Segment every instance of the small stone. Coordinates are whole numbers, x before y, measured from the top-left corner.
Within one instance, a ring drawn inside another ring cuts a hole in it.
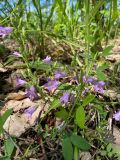
[[[90,152],[81,152],[80,155],[80,160],[91,160],[92,156],[91,156]]]

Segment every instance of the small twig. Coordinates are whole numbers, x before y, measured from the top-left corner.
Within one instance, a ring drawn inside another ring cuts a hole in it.
[[[43,143],[43,142],[41,137],[41,145],[42,151],[44,158],[44,160],[48,160],[47,157]]]

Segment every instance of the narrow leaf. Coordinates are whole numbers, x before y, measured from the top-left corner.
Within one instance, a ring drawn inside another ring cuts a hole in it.
[[[8,117],[10,116],[13,110],[12,109],[8,109],[1,117],[0,115],[0,135],[3,131],[3,126]]]
[[[76,113],[76,117],[75,121],[78,126],[82,129],[84,128],[85,124],[85,112],[83,107],[81,106],[77,109]]]
[[[65,108],[62,108],[59,112],[55,113],[56,117],[62,118],[63,120],[67,119],[68,115],[68,113]]]
[[[73,158],[73,148],[71,143],[70,138],[65,138],[64,140],[63,138],[62,147],[63,155],[65,160],[72,160]]]
[[[102,56],[107,56],[111,54],[111,50],[113,47],[114,46],[109,46],[105,48],[102,53]]]
[[[74,135],[74,133],[71,137],[71,140],[72,144],[76,146],[80,149],[86,151],[90,149],[91,147],[87,141],[87,140],[81,137],[82,136]]]
[[[9,137],[6,141],[5,139],[4,145],[5,143],[5,147],[6,155],[7,155],[11,156],[13,152],[14,148],[14,145],[10,138]]]
[[[89,95],[83,100],[83,104],[82,105],[83,107],[87,105],[94,100],[95,96],[91,94]]]
[[[54,99],[50,107],[46,113],[44,114],[46,115],[53,109],[55,109],[61,106],[61,103],[59,99]]]
[[[97,76],[98,79],[103,81],[107,79],[107,78],[103,71],[102,71],[98,69],[96,72]]]

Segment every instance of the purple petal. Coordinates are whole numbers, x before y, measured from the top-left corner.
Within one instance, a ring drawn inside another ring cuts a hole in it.
[[[91,78],[90,76],[87,80],[87,84],[88,83],[95,85],[97,81],[96,80],[95,78],[91,76]]]
[[[94,88],[94,92],[98,92],[99,93],[104,94],[104,91],[102,87],[98,85],[95,85]]]
[[[95,78],[92,76],[91,75],[88,79],[86,76],[83,76],[83,82],[85,83],[89,83],[95,85],[96,83],[96,78]]]
[[[52,57],[48,56],[43,60],[44,63],[49,64],[51,62],[51,58]]]
[[[116,121],[120,121],[120,111],[116,112],[113,116],[113,117]]]
[[[69,99],[70,93],[67,92],[66,91],[60,99],[61,103],[67,104]]]
[[[55,90],[58,86],[58,82],[55,80],[52,80],[48,81],[45,85],[44,83],[44,87],[48,90],[51,91]]]
[[[22,55],[18,52],[13,52],[13,56],[14,55],[17,57],[22,57]]]
[[[56,71],[54,74],[54,79],[59,80],[57,79],[64,78],[66,74],[65,72],[60,72]]]
[[[0,36],[4,36],[12,32],[12,28],[10,27],[4,27],[0,26]]]
[[[85,75],[82,77],[84,83],[88,82],[87,81],[87,79]]]
[[[100,81],[99,80],[98,85],[104,88],[105,84],[105,82],[104,81]]]
[[[82,91],[82,95],[85,95],[89,90],[89,88],[86,89]]]
[[[97,84],[94,85],[94,91],[99,93],[104,94],[104,92],[105,82],[103,81],[99,81],[95,83]]]
[[[26,81],[21,79],[17,77],[16,80],[16,86],[22,85],[26,84]]]
[[[28,117],[31,118],[32,114],[35,112],[36,108],[32,106],[28,108],[24,111],[25,115],[26,113]]]
[[[27,90],[26,97],[30,98],[30,100],[33,100],[31,101],[38,99],[38,95],[36,90],[34,86],[31,87]]]

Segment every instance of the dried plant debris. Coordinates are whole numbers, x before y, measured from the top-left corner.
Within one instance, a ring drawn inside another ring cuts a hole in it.
[[[1,110],[1,114],[3,114],[6,110],[11,108],[13,109],[13,113],[6,121],[3,127],[4,127],[5,131],[9,133],[11,136],[15,136],[18,137],[22,134],[27,130],[36,124],[36,123],[38,119],[43,117],[45,112],[48,108],[48,104],[45,105],[44,101],[42,100],[32,101],[28,98],[22,100],[21,101],[17,100],[10,100],[6,103],[4,108]]]
[[[120,54],[114,54],[116,55],[113,54],[108,56],[107,57],[106,59],[113,62],[120,62]]]
[[[112,100],[118,100],[116,101],[120,102],[120,95],[119,88],[115,89],[117,88],[113,88],[105,90],[105,95],[111,99]]]
[[[113,132],[114,140],[112,146],[113,144],[113,148],[115,148],[120,154],[120,129],[118,127],[114,126],[113,127]]]

